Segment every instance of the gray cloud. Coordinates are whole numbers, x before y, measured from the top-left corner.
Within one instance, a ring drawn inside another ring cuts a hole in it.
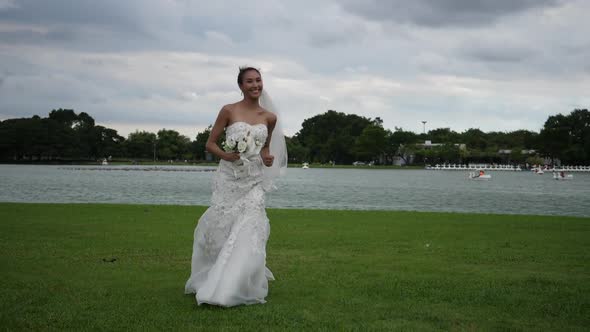
[[[416,0],[412,1],[398,0],[343,0],[339,2],[345,10],[372,20],[383,21],[391,21],[403,23],[411,23],[416,25],[432,27],[457,26],[475,26],[486,25],[495,21],[504,16],[515,14],[535,8],[559,5],[560,0],[430,0]]]
[[[470,40],[465,42],[458,48],[457,53],[462,56],[478,61],[488,62],[511,63],[518,63],[532,60],[538,52],[532,47],[523,42],[521,43],[513,43],[507,39],[485,40],[479,40]]]
[[[590,6],[585,0],[493,1],[365,1],[341,0],[284,2],[257,0],[256,5],[239,0],[217,2],[141,0],[118,1],[22,0],[0,8],[0,117],[20,117],[46,113],[52,108],[69,107],[89,113],[100,123],[111,123],[127,130],[166,127],[187,130],[183,133],[193,137],[195,128],[203,128],[212,122],[220,106],[240,99],[234,78],[238,65],[251,64],[262,68],[266,86],[283,108],[289,133],[295,133],[304,119],[330,109],[384,119],[386,127],[401,126],[407,129],[421,131],[421,119],[429,118],[429,126],[449,126],[456,130],[475,126],[473,119],[485,119],[485,130],[538,129],[547,115],[589,102],[583,87],[590,84],[590,45],[587,40],[590,24],[585,16]],[[508,120],[505,110],[512,110]]]
[[[137,19],[137,6],[142,4],[135,0],[124,1],[108,0],[97,1],[87,0],[75,0],[77,1],[63,0],[42,1],[36,0],[20,0],[17,4],[17,6],[9,7],[0,12],[0,20],[7,22],[11,22],[35,24],[71,24],[113,26],[128,30],[133,29],[138,30],[139,22]]]
[[[46,31],[42,31],[31,29],[21,29],[14,31],[8,31],[0,32],[0,42],[12,44],[36,44],[47,43],[49,44],[57,42],[69,42],[76,39],[76,31],[59,27],[46,29]]]
[[[43,43],[49,46],[56,46],[84,50],[102,51],[155,50],[177,50],[192,51],[205,49],[209,52],[214,52],[228,45],[212,45],[209,32],[220,33],[240,42],[245,43],[255,37],[253,32],[258,26],[289,27],[291,18],[284,13],[275,13],[265,17],[264,1],[269,9],[276,9],[272,2],[264,0],[256,10],[240,1],[226,2],[222,5],[205,3],[201,1],[120,0],[72,0],[20,0],[17,6],[12,6],[0,11],[0,23],[18,25],[16,31],[5,31],[0,34],[0,43],[36,44]]]
[[[477,60],[485,61],[490,62],[522,62],[528,59],[533,55],[532,51],[524,49],[494,49],[478,48],[476,49],[466,50],[465,54]]]
[[[0,11],[4,10],[18,7],[15,1],[17,0],[0,0]]]
[[[363,42],[363,40],[369,33],[363,21],[338,14],[330,16],[316,17],[307,24],[308,28],[308,39],[310,47],[319,48],[328,48],[340,45],[357,45]]]
[[[0,43],[13,44],[44,45],[48,47],[55,47],[81,50],[106,51],[145,50],[172,47],[176,44],[177,38],[162,38],[163,31],[168,31],[168,26],[173,22],[166,18],[167,10],[177,11],[177,6],[170,6],[154,0],[150,1],[128,0],[124,1],[108,0],[101,1],[83,0],[72,1],[65,0],[42,1],[38,0],[21,0],[13,7],[0,11]]]
[[[361,32],[357,30],[347,31],[340,30],[338,28],[330,30],[325,30],[320,32],[316,32],[309,35],[309,42],[312,47],[327,48],[338,44],[345,43],[353,43],[361,39]]]

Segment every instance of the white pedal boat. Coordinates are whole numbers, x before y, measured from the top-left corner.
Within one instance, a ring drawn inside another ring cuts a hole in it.
[[[484,174],[480,175],[480,174],[475,172],[471,172],[468,174],[468,178],[471,180],[481,180],[479,181],[491,180],[491,175],[489,174]]]

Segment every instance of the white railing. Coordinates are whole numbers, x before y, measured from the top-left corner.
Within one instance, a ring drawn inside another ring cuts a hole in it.
[[[549,170],[553,171],[560,172],[562,171],[567,172],[590,172],[590,166],[573,166],[565,165],[563,166],[555,167]]]
[[[436,170],[470,170],[475,171],[480,170],[503,171],[523,171],[519,166],[507,165],[500,165],[478,164],[437,164],[434,166],[427,167],[427,169]]]
[[[426,167],[426,169],[433,170],[458,170],[462,171],[467,170],[478,171],[476,170],[493,171],[523,171],[519,166],[510,165],[482,164],[437,164],[435,165]],[[551,168],[547,167],[541,167],[542,170],[547,171],[553,171],[558,172],[562,171],[567,172],[590,172],[590,166],[562,166],[558,167]],[[533,166],[530,170],[535,170],[539,167]]]

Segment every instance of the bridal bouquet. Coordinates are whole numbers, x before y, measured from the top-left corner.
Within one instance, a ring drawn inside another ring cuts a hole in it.
[[[223,149],[227,152],[235,152],[248,155],[258,150],[259,152],[259,148],[262,144],[262,140],[252,137],[254,136],[250,134],[250,130],[246,134],[238,137],[233,136],[231,137],[227,137],[225,141],[222,144]]]
[[[246,151],[248,147],[248,143],[246,139],[244,138],[237,140],[236,140],[232,138],[228,138],[222,143],[223,149],[227,152],[233,152],[242,153]]]
[[[263,143],[261,139],[251,134],[249,130],[248,132],[235,135],[227,136],[225,140],[222,144],[223,149],[227,152],[235,152],[240,154],[240,159],[235,161],[232,163],[233,167],[234,177],[239,178],[245,176],[250,173],[250,166],[252,162],[249,158],[256,155],[260,152]]]

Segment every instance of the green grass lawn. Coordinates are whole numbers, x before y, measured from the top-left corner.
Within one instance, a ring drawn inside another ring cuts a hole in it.
[[[183,206],[89,204],[22,204],[0,203],[0,328],[10,330],[197,330],[201,329],[220,330],[392,330],[582,330],[590,328],[590,218],[379,211],[375,212],[270,209],[271,235],[267,250],[267,264],[278,280],[271,282],[267,304],[229,308],[197,306],[193,295],[183,295],[184,284],[189,275],[194,225],[205,207]]]

